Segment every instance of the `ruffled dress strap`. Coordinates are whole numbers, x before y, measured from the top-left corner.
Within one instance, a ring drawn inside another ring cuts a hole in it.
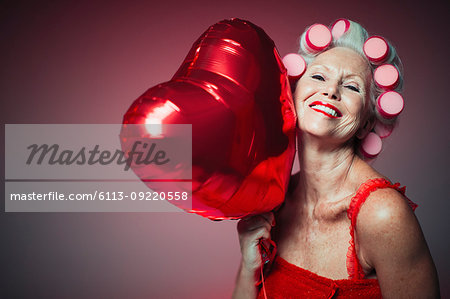
[[[365,274],[357,258],[354,237],[354,232],[356,225],[357,217],[361,207],[364,203],[371,192],[381,188],[392,188],[400,192],[404,196],[406,197],[408,203],[414,212],[417,207],[418,206],[405,196],[406,187],[400,187],[399,183],[392,184],[391,182],[383,178],[378,178],[374,179],[370,179],[361,185],[354,196],[351,200],[350,206],[347,211],[347,215],[351,222],[350,229],[350,236],[351,234],[350,245],[347,254],[347,270],[349,279],[364,279]]]

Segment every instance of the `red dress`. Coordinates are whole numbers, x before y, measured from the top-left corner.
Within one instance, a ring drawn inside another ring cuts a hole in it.
[[[354,240],[354,229],[356,225],[357,216],[362,205],[368,197],[370,193],[380,188],[392,188],[398,190],[403,196],[405,192],[405,187],[400,188],[400,183],[392,184],[387,180],[380,178],[368,180],[361,185],[352,199],[347,214],[351,221],[350,230],[350,244],[347,256],[347,265],[348,279],[336,280],[331,279],[321,276],[292,264],[288,262],[279,256],[276,256],[269,274],[265,279],[262,287],[257,298],[264,298],[264,288],[268,298],[381,298],[381,292],[377,279],[365,279],[365,275],[356,255]],[[408,199],[409,204],[413,210],[418,206]]]

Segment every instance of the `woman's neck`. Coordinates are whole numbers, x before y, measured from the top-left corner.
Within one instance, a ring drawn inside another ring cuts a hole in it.
[[[314,207],[321,203],[332,203],[344,198],[348,195],[348,183],[351,179],[352,170],[358,162],[359,158],[355,154],[351,144],[336,146],[332,146],[312,136],[303,136],[299,135],[297,140],[301,140],[298,145],[299,153],[300,170],[299,181],[297,182],[296,195],[295,197],[299,198],[303,205]]]

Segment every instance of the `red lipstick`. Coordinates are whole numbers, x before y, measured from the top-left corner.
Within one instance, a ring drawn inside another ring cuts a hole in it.
[[[332,105],[331,104],[320,101],[314,101],[313,103],[308,106],[312,108],[312,109],[318,112],[322,113],[327,116],[331,118],[337,118],[342,116],[342,114],[339,110],[339,109]],[[321,107],[314,107],[316,106],[323,106]],[[322,107],[325,107],[329,109],[325,109]]]

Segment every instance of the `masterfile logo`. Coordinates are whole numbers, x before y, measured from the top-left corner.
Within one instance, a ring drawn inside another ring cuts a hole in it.
[[[182,211],[165,202],[170,201],[177,205],[181,202],[184,209],[191,207],[192,183],[192,125],[168,125],[172,138],[164,138],[160,133],[155,139],[149,134],[144,134],[150,125],[130,125],[124,130],[121,124],[103,125],[21,125],[5,125],[5,212],[157,212],[166,211],[175,212]],[[161,123],[157,127],[161,132]]]

